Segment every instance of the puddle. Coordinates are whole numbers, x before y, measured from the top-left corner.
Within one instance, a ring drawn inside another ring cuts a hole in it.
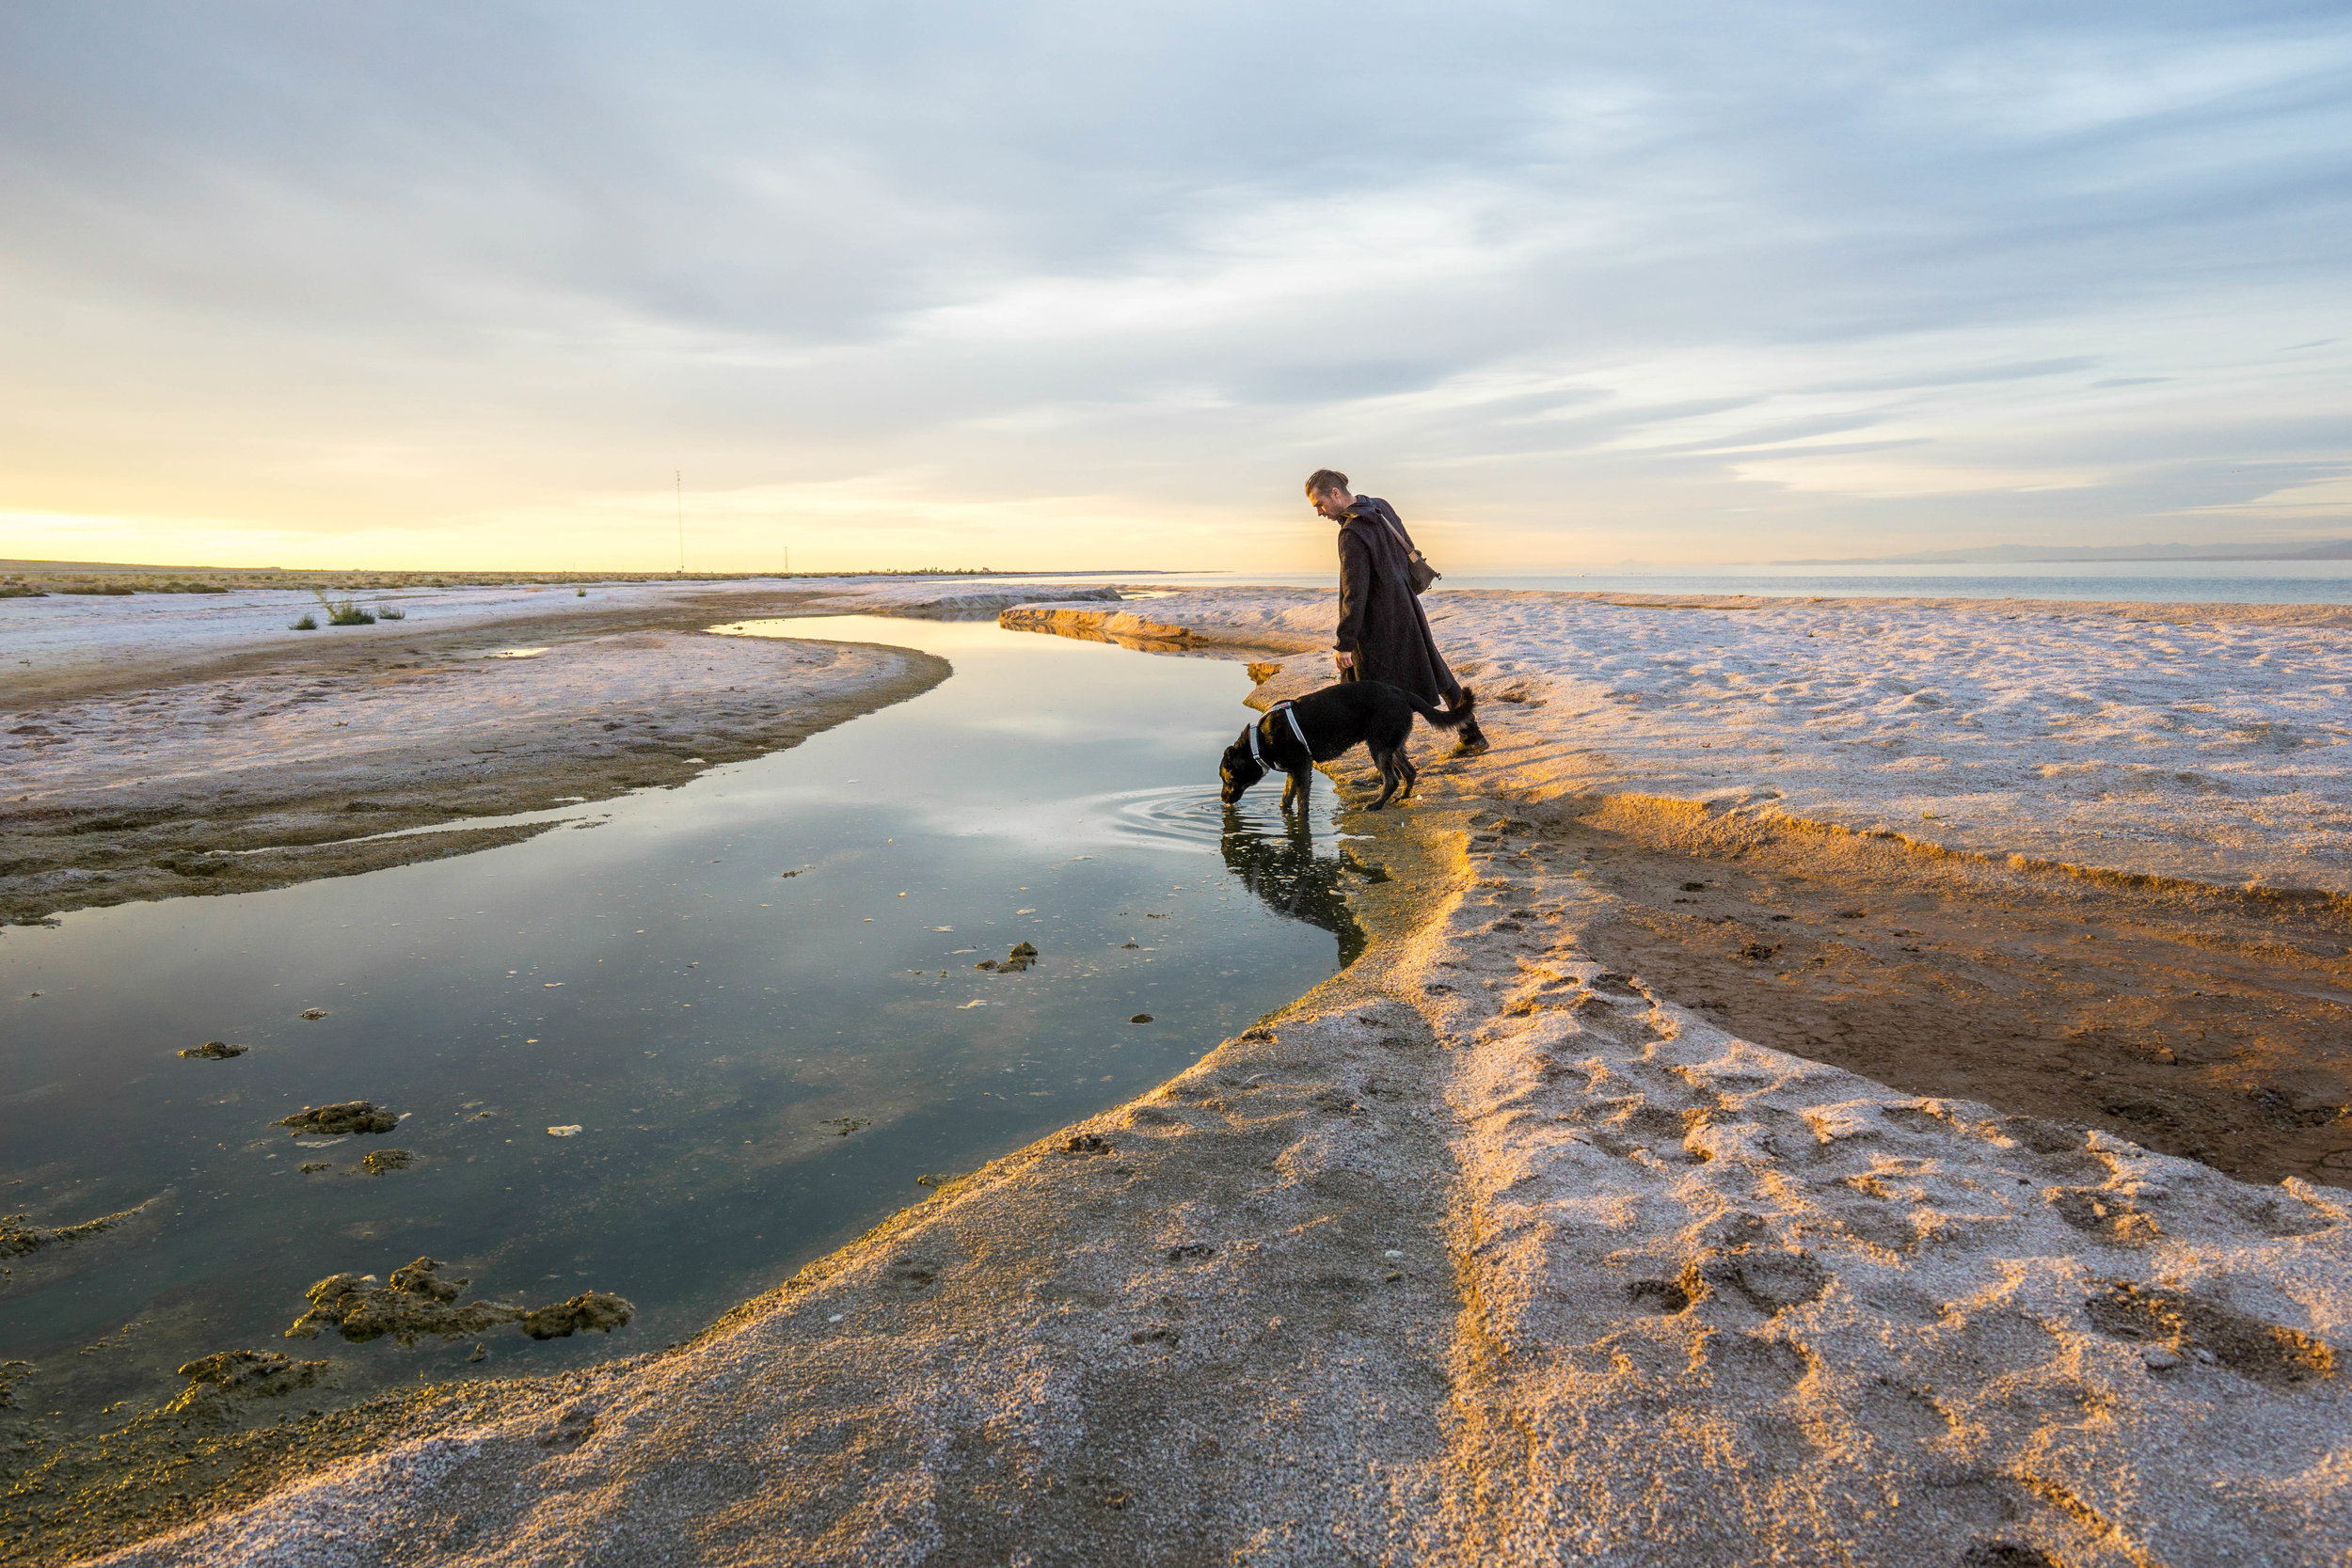
[[[0,1210],[52,1230],[163,1200],[114,1228],[1,1262],[0,1359],[33,1362],[17,1411],[83,1425],[103,1405],[178,1393],[174,1367],[223,1350],[275,1348],[326,1275],[379,1275],[428,1255],[476,1301],[531,1307],[609,1291],[637,1308],[627,1329],[540,1341],[511,1326],[453,1342],[321,1339],[304,1354],[334,1357],[337,1401],[415,1379],[536,1372],[672,1342],[926,1192],[916,1178],[960,1172],[1146,1088],[1331,973],[1362,945],[1344,905],[1327,789],[1311,824],[1286,830],[1269,794],[1234,814],[1216,801],[1216,757],[1247,716],[1243,667],[964,624],[839,617],[729,629],[920,646],[957,665],[942,687],[776,754],[576,812],[599,825],[462,857],[264,893],[116,907],[0,932],[0,995],[9,997],[0,1107]],[[280,1117],[362,1101],[399,1118],[385,1134],[297,1139]],[[231,1060],[182,1059],[211,1039],[248,1048]]]

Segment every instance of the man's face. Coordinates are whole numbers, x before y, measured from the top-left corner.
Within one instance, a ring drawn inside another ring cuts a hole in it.
[[[1309,493],[1310,502],[1317,512],[1326,517],[1337,520],[1344,517],[1353,500],[1352,494],[1344,489],[1329,489]]]

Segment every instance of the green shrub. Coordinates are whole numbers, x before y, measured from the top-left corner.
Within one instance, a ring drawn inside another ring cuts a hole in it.
[[[318,624],[314,616],[307,612],[288,628],[299,631],[312,631],[318,629]]]
[[[313,589],[314,594],[328,612],[327,624],[331,626],[374,625],[376,616],[358,607],[354,599],[347,597],[339,603],[328,600],[324,591]]]
[[[400,621],[405,619],[405,611],[397,608],[379,604],[376,610],[377,617],[386,621]]]

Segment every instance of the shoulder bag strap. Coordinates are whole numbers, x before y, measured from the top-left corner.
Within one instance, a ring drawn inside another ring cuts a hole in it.
[[[1419,553],[1385,504],[1377,510],[1376,515],[1381,522],[1394,537],[1409,557]]]

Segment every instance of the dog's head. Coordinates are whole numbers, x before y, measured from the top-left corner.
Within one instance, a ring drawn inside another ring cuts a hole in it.
[[[1228,805],[1237,803],[1244,792],[1265,776],[1266,769],[1252,753],[1248,744],[1248,732],[1246,728],[1224,752],[1220,761],[1221,800]]]

